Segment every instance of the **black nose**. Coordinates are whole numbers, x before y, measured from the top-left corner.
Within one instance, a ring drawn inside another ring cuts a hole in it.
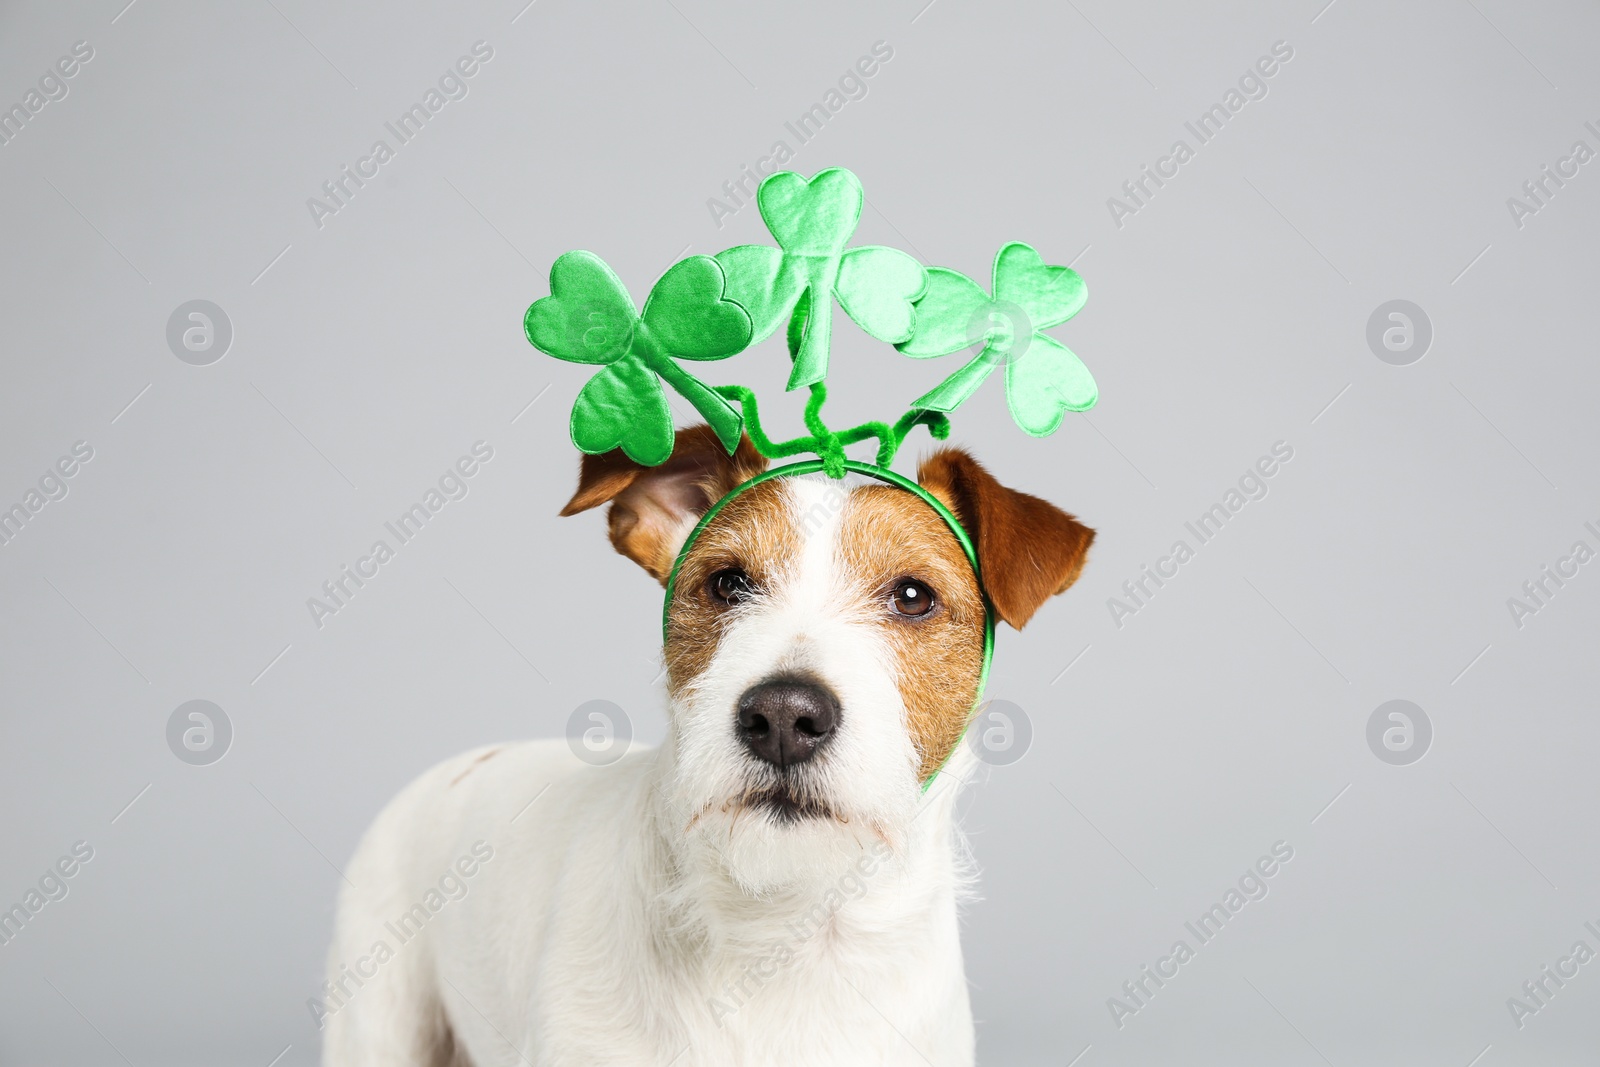
[[[743,694],[738,705],[738,734],[748,749],[762,760],[779,768],[808,761],[836,728],[839,720],[839,701],[825,688],[812,682],[792,679],[775,679],[755,685]]]

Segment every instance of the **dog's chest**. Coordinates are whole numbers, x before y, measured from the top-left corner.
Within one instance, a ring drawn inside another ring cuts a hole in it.
[[[621,1065],[835,1067],[864,1064],[971,1064],[972,1028],[954,923],[907,922],[901,926],[852,916],[846,911],[825,918],[796,911],[764,926],[741,924],[737,935],[722,929],[714,951],[703,944],[663,944],[652,924],[611,926],[603,952],[590,940],[581,960],[554,946],[537,968],[539,978],[528,1005],[533,1031],[542,1035],[536,1064]],[[477,1067],[491,1067],[505,1042],[488,1030],[473,1034],[469,1048]],[[639,936],[656,943],[645,951]]]
[[[764,947],[677,974],[638,974],[632,990],[585,991],[606,1000],[605,1007],[584,994],[564,1004],[554,1004],[547,1031],[573,1052],[572,1063],[663,1064],[685,1067],[739,1064],[791,1067],[840,1067],[863,1064],[971,1064],[972,1029],[959,958],[941,959],[907,944],[900,952],[824,943],[819,932],[811,942],[776,940]],[[570,1062],[558,1054],[550,1062]]]

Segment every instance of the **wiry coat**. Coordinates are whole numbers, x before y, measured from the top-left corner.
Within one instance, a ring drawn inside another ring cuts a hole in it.
[[[961,745],[924,794],[921,782],[945,760],[970,715],[981,665],[983,597],[956,540],[931,508],[905,491],[779,478],[736,496],[682,561],[666,650],[671,721],[665,746],[592,767],[559,741],[482,748],[438,765],[410,785],[378,816],[349,868],[325,993],[312,1007],[325,1024],[328,1067],[696,1065],[972,1064],[975,1045],[956,916],[971,871],[952,816],[958,783],[976,764]],[[973,532],[997,614],[1017,624],[1077,576],[1092,533],[1049,505],[1003,488],[963,453],[940,452],[920,474]],[[672,462],[650,471],[610,457],[588,460],[571,511],[608,503],[615,546],[663,581],[697,516],[760,465],[747,448],[729,460],[702,430],[683,432]],[[780,768],[752,759],[731,725],[740,694],[774,676],[805,676],[837,696],[842,719],[814,760]],[[887,607],[895,582],[910,578],[934,592],[934,610],[910,620]],[[704,593],[711,577],[736,566],[752,592],[730,604]]]

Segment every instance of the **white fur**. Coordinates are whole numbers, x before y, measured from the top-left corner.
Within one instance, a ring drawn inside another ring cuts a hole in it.
[[[668,742],[600,769],[580,762],[563,742],[532,742],[458,755],[415,780],[377,817],[347,872],[323,1002],[326,1067],[443,1067],[450,1054],[474,1067],[631,1065],[964,1065],[973,1063],[973,1033],[956,916],[967,867],[951,811],[960,779],[973,764],[963,749],[924,797],[889,650],[841,578],[837,490],[828,484],[790,478],[784,483],[797,524],[810,526],[801,558],[733,621],[704,675],[672,702]],[[783,670],[806,670],[824,680],[841,701],[841,725],[805,771],[840,819],[780,824],[761,811],[723,810],[762,770],[734,737],[733,710],[744,689]],[[419,904],[414,932],[402,943],[396,921]]]

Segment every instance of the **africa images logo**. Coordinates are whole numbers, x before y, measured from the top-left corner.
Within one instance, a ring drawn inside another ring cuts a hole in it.
[[[1286,41],[1280,40],[1271,45],[1270,54],[1262,55],[1237,79],[1237,87],[1229,87],[1218,101],[1205,110],[1192,122],[1185,122],[1183,127],[1194,140],[1193,146],[1183,137],[1176,138],[1167,154],[1156,159],[1154,166],[1143,164],[1139,175],[1124,182],[1121,188],[1125,198],[1109,197],[1105,203],[1112,222],[1120,231],[1128,217],[1138,214],[1167,182],[1177,177],[1183,166],[1195,158],[1198,149],[1216,138],[1224,128],[1249,102],[1265,99],[1269,92],[1269,82],[1295,55],[1293,47]]]
[[[358,158],[353,166],[341,165],[336,175],[321,184],[325,199],[314,196],[307,199],[306,203],[311,219],[319,230],[323,228],[327,217],[338,214],[370,180],[377,177],[382,167],[396,157],[398,149],[417,137],[432,117],[440,113],[449,102],[465,99],[470,90],[469,82],[494,56],[494,49],[483,39],[471,45],[470,55],[463,55],[437,79],[437,85],[428,87],[420,98],[391,122],[384,122],[384,128],[395,142],[392,146],[386,138],[376,139],[367,154]]]

